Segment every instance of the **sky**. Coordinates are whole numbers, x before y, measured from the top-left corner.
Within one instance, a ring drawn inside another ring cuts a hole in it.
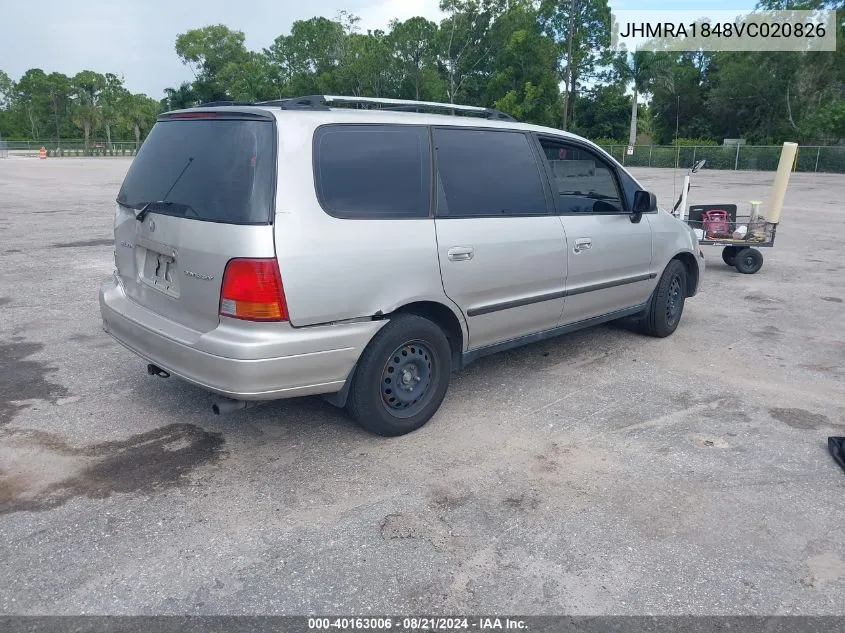
[[[84,69],[123,75],[128,90],[162,98],[164,88],[194,79],[190,70],[180,62],[174,50],[175,36],[190,29],[220,23],[245,33],[247,47],[255,51],[269,46],[278,35],[287,34],[293,21],[320,15],[332,18],[342,9],[360,17],[362,30],[386,27],[392,18],[403,20],[418,14],[438,22],[442,17],[437,0],[251,0],[245,3],[228,0],[1,0],[3,6],[0,28],[0,68],[16,81],[29,68],[38,67],[48,73],[55,71],[70,75]],[[756,0],[610,0],[612,9],[753,9]]]

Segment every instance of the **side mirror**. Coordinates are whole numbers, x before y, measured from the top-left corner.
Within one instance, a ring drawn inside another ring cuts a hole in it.
[[[652,211],[657,209],[657,199],[655,194],[644,190],[638,190],[635,194],[633,202],[633,212],[644,213]]]
[[[657,209],[657,199],[655,194],[644,190],[639,190],[634,194],[633,207],[631,214],[631,221],[635,223],[640,222],[643,213],[651,212]]]
[[[703,159],[697,162],[696,162],[692,168],[692,173],[695,173],[702,168],[703,168],[706,163],[706,159]]]

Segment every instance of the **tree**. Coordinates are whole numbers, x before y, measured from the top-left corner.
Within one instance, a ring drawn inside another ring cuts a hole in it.
[[[228,99],[225,82],[221,79],[221,73],[228,64],[244,62],[248,56],[244,43],[245,37],[243,32],[232,30],[225,26],[218,24],[188,31],[177,36],[175,50],[181,61],[191,69],[195,76],[193,87],[200,101],[205,102]]]
[[[137,150],[140,146],[142,131],[148,132],[154,123],[159,109],[158,104],[155,100],[143,94],[133,94],[126,92],[120,97],[119,108],[121,115],[121,120],[134,134],[134,135]]]
[[[100,74],[86,69],[76,74],[71,81],[71,88],[73,95],[73,120],[83,131],[85,150],[89,149],[91,131],[103,119],[100,107],[100,96],[106,85],[106,78]]]
[[[218,76],[221,83],[225,87],[227,95],[235,101],[259,101],[282,97],[275,82],[274,82],[267,58],[263,54],[250,51],[241,60],[228,62],[221,70]]]
[[[5,110],[11,107],[15,88],[14,83],[8,75],[4,71],[0,70],[0,110]]]
[[[624,52],[617,55],[613,61],[613,68],[618,79],[625,85],[632,85],[633,91],[628,145],[632,146],[636,144],[638,96],[648,92],[652,85],[659,83],[668,84],[671,80],[671,75],[668,69],[666,58],[664,54],[647,51],[637,51],[631,54]]]
[[[183,82],[176,88],[169,87],[164,89],[165,97],[162,101],[162,107],[166,110],[174,110],[192,108],[197,102],[197,96],[189,82]]]
[[[539,17],[542,28],[556,42],[558,53],[558,70],[560,79],[565,83],[565,93],[563,103],[563,128],[568,129],[570,122],[575,120],[574,103],[580,81],[592,77],[599,67],[605,65],[609,57],[611,15],[608,0],[542,0],[540,4]]]
[[[391,31],[388,39],[393,53],[397,59],[404,75],[413,87],[413,97],[416,101],[421,99],[425,74],[426,70],[434,68],[435,58],[435,45],[437,33],[437,24],[422,17],[414,17],[402,22],[394,20],[391,24]]]
[[[277,37],[272,46],[264,52],[269,64],[270,77],[277,93],[289,96],[305,95],[325,92],[321,88],[331,88],[334,80],[333,75],[340,65],[344,52],[344,40],[346,36],[343,23],[323,17],[316,17],[308,20],[298,20],[292,25],[290,35]],[[347,20],[349,29],[354,28],[355,19],[350,16]]]
[[[682,138],[711,138],[713,132],[706,106],[714,71],[713,60],[715,55],[711,52],[700,51],[666,54],[666,71],[672,79],[667,82],[657,82],[651,87],[652,95],[650,106],[653,116],[653,128],[657,142],[663,144],[669,143],[677,135]]]
[[[118,124],[120,113],[120,103],[123,96],[127,92],[123,84],[123,79],[111,73],[104,74],[104,84],[101,92],[99,101],[101,118],[106,134],[107,143],[109,148],[113,149],[112,138],[112,128]]]
[[[624,87],[618,84],[596,86],[585,93],[580,94],[576,105],[580,114],[574,132],[591,139],[604,139],[620,141],[624,138],[629,129],[627,118],[631,110],[631,97],[627,95]]]
[[[346,36],[345,52],[343,63],[333,75],[336,84],[341,92],[348,92],[356,96],[390,97],[398,95],[403,79],[403,69],[399,60],[392,55],[389,40],[383,31],[377,30],[365,34],[353,33]]]
[[[63,119],[66,119],[68,105],[70,98],[71,81],[64,73],[52,72],[46,78],[50,106],[52,111],[55,130],[56,145],[58,148],[61,144],[61,131]]]
[[[487,0],[441,0],[441,10],[448,12],[448,17],[441,22],[437,37],[438,63],[445,80],[448,103],[457,103],[459,95],[466,94],[465,102],[477,101],[482,83],[471,81],[484,75],[484,65],[487,61],[492,47],[488,37],[489,28],[494,16],[497,5]]]
[[[50,114],[50,106],[49,87],[47,76],[41,68],[28,69],[17,83],[15,91],[17,104],[25,118],[32,140],[40,140],[42,130],[49,126]]]
[[[491,27],[490,38],[493,44],[492,75],[487,83],[486,103],[511,114],[517,119],[552,126],[559,124],[560,98],[556,68],[556,48],[553,40],[541,32],[535,9],[528,3],[516,3],[498,18]]]

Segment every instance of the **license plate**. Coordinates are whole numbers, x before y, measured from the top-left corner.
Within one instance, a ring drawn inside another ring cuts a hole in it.
[[[175,294],[176,288],[176,262],[174,257],[151,250],[147,250],[146,255],[144,273],[144,280],[150,285],[168,294]]]

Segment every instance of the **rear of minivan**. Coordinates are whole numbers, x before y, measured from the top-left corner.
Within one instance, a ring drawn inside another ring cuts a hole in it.
[[[264,109],[223,107],[173,112],[160,116],[127,173],[117,197],[114,221],[115,245],[115,272],[99,291],[104,330],[119,342],[157,368],[219,394],[242,400],[258,400],[335,391],[342,387],[362,348],[379,326],[354,322],[340,328],[327,325],[300,329],[291,327],[283,280],[276,255],[274,233],[277,185],[279,133],[275,113]]]

